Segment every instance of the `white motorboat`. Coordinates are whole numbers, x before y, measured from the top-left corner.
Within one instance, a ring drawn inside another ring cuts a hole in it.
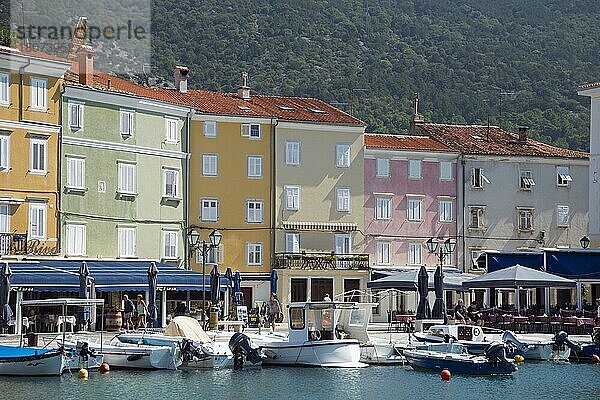
[[[66,369],[72,371],[76,371],[82,368],[89,370],[98,370],[104,361],[104,356],[90,349],[87,341],[84,342],[80,341],[76,343],[76,348],[69,348],[65,349],[66,359],[67,362]]]
[[[31,347],[7,346],[0,346],[0,375],[29,376],[56,376],[61,375],[66,368],[67,364],[67,358],[62,348],[54,349],[47,349]]]
[[[368,331],[368,326],[372,313],[372,309],[378,304],[374,303],[356,303],[348,307],[340,307],[340,315],[336,326],[336,330],[341,337],[356,339],[360,342],[360,361],[369,364],[389,365],[402,364],[406,361],[399,348],[400,343],[390,340],[371,336]]]
[[[360,342],[355,339],[342,339],[339,331],[335,330],[339,316],[339,307],[349,307],[354,303],[314,302],[299,302],[288,305],[289,325],[289,334],[285,337],[275,334],[251,336],[262,349],[266,357],[262,364],[273,365],[332,367],[353,368],[365,367],[367,364],[360,362]]]
[[[558,341],[560,333],[551,340],[533,337],[519,337],[511,331],[505,331],[502,337],[502,341],[509,344],[509,354],[513,355],[521,355],[525,360],[552,361],[568,361],[571,353],[571,348],[565,343],[566,335]],[[511,351],[511,346],[514,347]]]

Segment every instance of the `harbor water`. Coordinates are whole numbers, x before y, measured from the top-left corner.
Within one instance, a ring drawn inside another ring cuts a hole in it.
[[[543,398],[598,399],[600,391],[600,365],[539,362],[531,362],[522,365],[513,376],[466,376],[454,375],[449,382],[443,382],[438,374],[413,370],[407,366],[385,367],[371,367],[360,369],[285,368],[249,368],[242,371],[226,370],[170,371],[112,371],[107,375],[91,372],[88,380],[79,380],[76,373],[51,378],[13,377],[0,377],[0,399],[50,399],[54,400],[71,399],[178,399],[295,399],[428,399],[453,398],[484,400],[489,399],[538,399]]]

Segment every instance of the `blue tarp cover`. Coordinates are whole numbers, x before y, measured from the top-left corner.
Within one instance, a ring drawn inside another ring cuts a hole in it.
[[[29,357],[37,355],[42,355],[50,351],[50,349],[43,349],[29,348],[13,346],[8,346],[0,345],[0,359],[5,359],[19,357]]]
[[[79,270],[82,260],[43,260],[38,262],[14,263],[9,263],[13,274],[11,278],[11,287],[37,291],[79,292]],[[90,277],[94,278],[96,291],[127,291],[146,290],[148,286],[147,272],[151,262],[147,261],[86,261],[90,272]],[[204,285],[202,285],[202,273],[181,269],[165,264],[156,263],[159,273],[157,277],[159,290],[189,290],[193,291],[210,290],[210,274],[205,275]],[[222,278],[222,291],[226,290],[226,278]]]

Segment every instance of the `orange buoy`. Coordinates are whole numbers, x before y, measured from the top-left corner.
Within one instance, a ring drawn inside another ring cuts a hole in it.
[[[108,373],[110,371],[110,367],[108,363],[104,362],[100,365],[100,372],[103,374]]]
[[[600,357],[598,355],[594,354],[591,358],[592,362],[596,364],[600,363]]]
[[[447,381],[449,381],[451,377],[451,375],[450,371],[446,368],[445,368],[441,371],[440,375],[442,380]]]

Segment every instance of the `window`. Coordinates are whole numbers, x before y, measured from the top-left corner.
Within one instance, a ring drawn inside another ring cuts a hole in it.
[[[350,150],[351,148],[349,144],[336,144],[336,166],[342,168],[350,168]]]
[[[122,136],[131,136],[133,133],[133,112],[129,111],[121,110],[120,113],[120,132]]]
[[[247,223],[263,223],[263,201],[259,200],[248,200],[247,203]]]
[[[290,329],[295,330],[303,330],[305,327],[305,323],[304,308],[298,307],[293,307],[291,308],[290,309]]]
[[[0,134],[0,170],[4,170],[9,168],[9,157],[10,153],[9,146],[9,136]]]
[[[163,230],[163,259],[178,259],[178,232],[175,230]]]
[[[477,206],[469,206],[469,229],[484,229],[484,208]]]
[[[453,163],[444,161],[439,163],[440,171],[440,181],[451,181],[452,179],[452,164]]]
[[[218,155],[214,154],[202,154],[202,176],[218,176]]]
[[[408,262],[409,265],[417,266],[418,265],[422,265],[422,245],[419,243],[409,243]]]
[[[480,265],[479,260],[480,256],[486,252],[482,250],[471,250],[472,269],[481,269],[485,268],[484,265]]]
[[[520,173],[519,186],[521,190],[530,190],[535,186],[535,182],[532,177],[532,172],[530,171],[520,171]]]
[[[378,241],[376,244],[376,256],[377,264],[379,265],[383,265],[390,264],[390,251],[391,243],[386,241]]]
[[[86,251],[86,225],[82,224],[66,224],[67,242],[67,255],[76,256],[80,256],[85,255]]]
[[[164,197],[177,198],[179,193],[179,188],[178,190],[179,182],[179,171],[174,169],[164,169]]]
[[[533,231],[533,209],[518,209],[518,231]]]
[[[300,142],[296,141],[286,141],[286,148],[285,159],[286,165],[300,165]]]
[[[135,164],[122,162],[118,162],[118,192],[122,194],[135,194],[135,171],[136,167]]]
[[[11,206],[4,204],[0,204],[0,233],[10,233],[10,220],[9,207]],[[2,247],[0,247],[0,253],[2,253]],[[1,244],[2,246],[5,244]]]
[[[261,132],[260,125],[258,124],[242,124],[241,131],[242,136],[251,138],[258,139],[261,137]]]
[[[217,135],[217,129],[216,122],[214,121],[205,121],[204,124],[204,136],[209,137],[216,137]]]
[[[350,212],[350,206],[351,192],[350,188],[337,188],[336,190],[337,204],[337,211],[340,212]]]
[[[67,187],[75,189],[85,189],[85,159],[78,157],[67,157]]]
[[[42,78],[31,77],[30,83],[31,87],[31,92],[30,105],[32,109],[40,111],[47,111],[47,80]]]
[[[379,220],[387,220],[391,219],[391,197],[376,197],[376,213],[375,217]]]
[[[10,75],[7,73],[0,73],[0,104],[5,105],[9,105],[10,103]]]
[[[47,204],[42,204],[30,203],[29,208],[29,235],[31,239],[39,239],[46,240],[46,220]]]
[[[285,206],[286,210],[291,210],[295,211],[299,210],[300,192],[300,186],[285,186]]]
[[[247,243],[247,265],[261,265],[262,263],[262,243]]]
[[[490,183],[483,173],[483,169],[481,168],[473,168],[471,172],[471,184],[472,188],[479,189],[483,189],[483,184],[484,182],[488,184]]]
[[[570,174],[570,171],[568,166],[559,166],[556,168],[557,174],[557,185],[565,187],[569,185],[572,180],[572,178]]]
[[[222,243],[217,247],[213,247],[209,248],[207,253],[206,264],[222,264],[224,259],[223,254],[224,248]],[[203,255],[201,250],[196,252],[196,264],[202,264]]]
[[[218,221],[218,199],[201,199],[201,220],[204,221],[214,222]]]
[[[166,128],[165,138],[166,142],[171,143],[177,143],[178,141],[178,122],[176,119],[166,118],[165,121],[165,130]]]
[[[389,167],[390,165],[390,160],[388,159],[383,159],[379,158],[377,159],[376,160],[376,176],[379,177],[389,177],[390,175]]]
[[[348,254],[352,253],[352,249],[351,236],[350,234],[334,234],[334,252],[337,254]]]
[[[568,205],[558,205],[557,208],[557,226],[560,227],[568,227],[570,218],[569,215],[570,209]]]
[[[135,237],[136,229],[133,227],[118,227],[118,257],[135,257]]]
[[[408,175],[410,179],[420,179],[422,178],[421,167],[421,160],[409,160],[409,170]]]
[[[247,159],[247,176],[251,178],[261,178],[262,176],[262,163],[263,157],[261,156],[248,156]]]
[[[407,219],[410,221],[422,221],[422,198],[407,198]]]
[[[69,122],[69,126],[73,129],[83,129],[83,104],[75,103],[68,103],[69,116],[68,114]]]
[[[30,141],[30,171],[34,173],[46,173],[47,146],[47,139],[39,139],[31,138]]]
[[[453,202],[450,200],[439,200],[439,222],[452,222],[453,220]]]
[[[286,232],[285,237],[285,251],[289,253],[299,253],[300,251],[300,233],[296,232]]]

